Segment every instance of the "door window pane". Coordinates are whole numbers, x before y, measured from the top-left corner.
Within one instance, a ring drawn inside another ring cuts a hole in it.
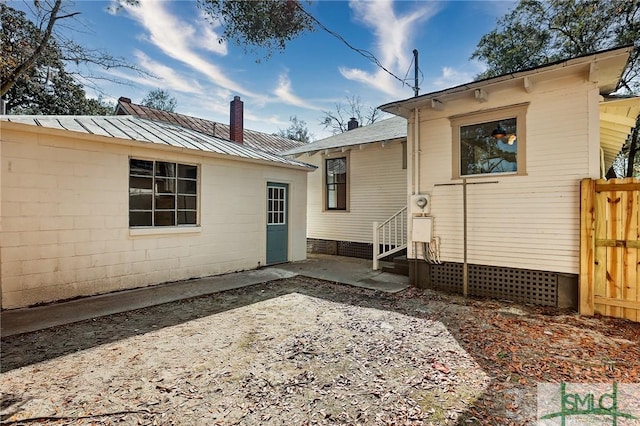
[[[268,187],[267,196],[268,196],[267,203],[267,224],[271,225],[286,224],[286,189],[281,187]]]

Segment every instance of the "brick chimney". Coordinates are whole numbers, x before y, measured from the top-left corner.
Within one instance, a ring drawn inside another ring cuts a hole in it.
[[[348,123],[347,131],[354,129],[358,127],[359,125],[358,121],[353,117],[351,117]]]
[[[241,101],[239,96],[234,96],[234,98],[230,104],[230,139],[238,143],[243,143],[243,102]]]

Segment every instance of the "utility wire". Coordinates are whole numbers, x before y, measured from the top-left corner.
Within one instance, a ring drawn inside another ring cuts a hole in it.
[[[411,71],[412,65],[414,65],[415,56],[412,56],[411,63],[410,63],[406,73],[405,72],[404,81],[410,80],[408,76],[410,71]],[[418,65],[418,71],[421,77],[420,82],[419,80],[418,85],[421,85],[424,81],[424,75],[422,71]]]
[[[341,35],[331,30],[325,26],[316,18],[304,9],[298,2],[293,2],[299,9],[302,12],[314,22],[322,29],[342,42],[348,47],[361,55],[372,62],[384,71],[399,81],[404,85],[406,84],[406,79],[404,80],[394,74],[381,64],[374,54],[366,50],[354,47]]]

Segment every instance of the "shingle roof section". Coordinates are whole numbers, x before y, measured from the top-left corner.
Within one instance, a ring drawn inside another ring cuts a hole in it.
[[[254,149],[248,146],[212,136],[174,124],[125,115],[117,116],[50,116],[34,115],[30,116],[12,115],[0,116],[0,121],[4,121],[108,137],[134,141],[145,142],[220,154],[247,159],[271,162],[282,165],[309,168],[315,168],[308,164],[282,157],[278,155]]]
[[[395,116],[390,118],[375,122],[369,125],[360,127],[301,146],[281,153],[283,155],[295,155],[303,153],[350,146],[379,142],[387,142],[397,140],[406,139],[407,135],[407,119]]]
[[[140,105],[121,100],[119,100],[116,110],[116,115],[128,115],[175,124],[190,129],[219,138],[230,140],[230,126],[226,124],[172,112],[169,112]],[[275,154],[306,144],[305,143],[278,136],[252,130],[244,128],[243,132],[244,138],[244,144],[252,148]]]

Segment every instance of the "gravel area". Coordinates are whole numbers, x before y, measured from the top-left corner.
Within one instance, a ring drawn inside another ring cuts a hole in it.
[[[570,365],[569,378],[638,381],[640,324],[602,319],[582,318],[570,313],[489,300],[469,299],[417,289],[388,294],[302,277],[298,277],[171,303],[2,339],[2,424],[310,425],[315,424],[372,425],[536,424],[536,382],[565,380],[557,365]],[[600,352],[589,358],[578,350]]]

